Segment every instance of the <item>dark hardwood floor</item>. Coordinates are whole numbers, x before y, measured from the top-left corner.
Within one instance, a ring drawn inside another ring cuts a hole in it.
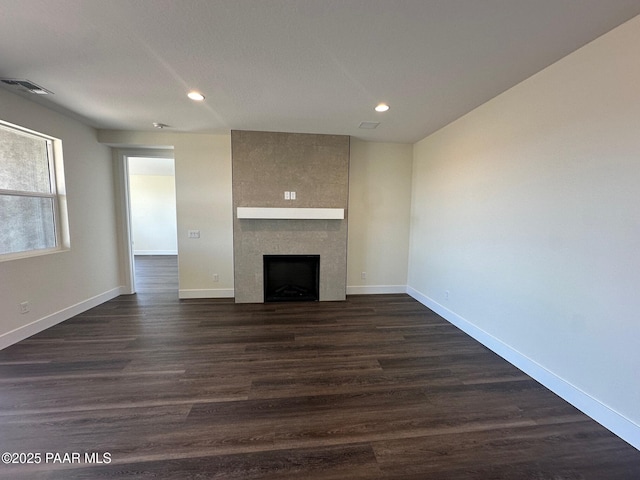
[[[137,255],[134,260],[135,268],[135,275],[136,291],[139,293],[158,293],[162,292],[169,293],[177,293],[179,288],[178,279],[178,258],[174,255]]]
[[[174,260],[160,259],[160,271],[152,279],[153,259],[138,263],[139,294],[121,296],[0,352],[0,451],[41,453],[40,464],[0,464],[0,479],[90,479],[113,478],[152,479],[382,479],[387,480],[458,479],[607,480],[640,478],[640,453],[407,295],[352,296],[345,302],[237,305],[230,300],[178,300]]]

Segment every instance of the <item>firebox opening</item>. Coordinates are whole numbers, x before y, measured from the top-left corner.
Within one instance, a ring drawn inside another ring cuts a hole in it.
[[[297,301],[319,301],[319,273],[320,255],[263,255],[264,269],[264,302]]]

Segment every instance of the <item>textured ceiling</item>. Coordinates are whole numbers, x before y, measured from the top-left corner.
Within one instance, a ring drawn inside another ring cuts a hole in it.
[[[0,0],[0,77],[28,79],[55,93],[33,101],[70,112],[97,128],[153,130],[152,122],[166,123],[174,131],[225,133],[233,129],[344,134],[375,141],[415,142],[594,39],[640,13],[640,0],[123,0]],[[189,89],[201,90],[206,96],[205,103],[194,103],[185,96]],[[379,102],[387,102],[392,110],[381,115],[372,109]],[[381,122],[375,131],[357,128],[362,121]]]

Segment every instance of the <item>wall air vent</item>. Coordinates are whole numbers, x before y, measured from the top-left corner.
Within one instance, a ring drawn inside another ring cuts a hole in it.
[[[53,93],[28,80],[20,79],[0,79],[2,83],[9,85],[13,87],[17,87],[17,89],[39,95],[45,95]]]

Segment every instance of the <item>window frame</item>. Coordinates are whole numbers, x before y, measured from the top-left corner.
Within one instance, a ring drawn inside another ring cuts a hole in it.
[[[68,250],[70,246],[67,219],[64,174],[62,155],[62,143],[60,139],[14,124],[0,120],[0,128],[27,136],[36,137],[45,141],[49,180],[50,193],[18,190],[12,190],[0,188],[0,195],[27,198],[44,198],[52,200],[52,210],[55,246],[51,247],[26,250],[16,252],[0,253],[0,262],[17,259],[46,255]]]

